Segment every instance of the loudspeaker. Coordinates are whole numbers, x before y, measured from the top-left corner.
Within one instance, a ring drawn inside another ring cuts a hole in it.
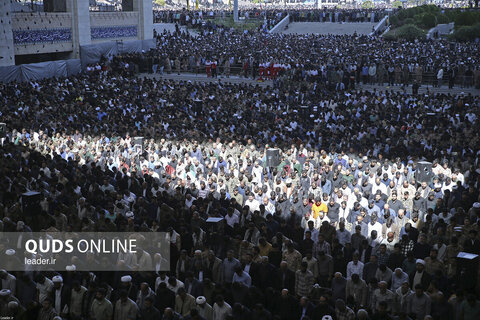
[[[134,11],[133,8],[133,0],[122,0],[122,11]]]
[[[433,177],[432,164],[431,162],[422,161],[417,163],[417,167],[415,171],[415,179],[419,182],[425,182],[429,183],[432,181]]]
[[[457,262],[457,277],[460,281],[460,285],[465,289],[472,289],[476,286],[479,262],[479,255],[463,252],[459,252],[456,258]]]
[[[269,167],[277,167],[280,163],[280,153],[279,149],[275,149],[271,148],[272,149],[267,149],[266,156],[266,166]]]
[[[134,147],[135,150],[139,150],[140,154],[144,153],[143,152],[143,145],[144,137],[133,137],[133,141]]]
[[[44,7],[44,12],[66,12],[66,1],[64,0],[45,0],[43,1]]]

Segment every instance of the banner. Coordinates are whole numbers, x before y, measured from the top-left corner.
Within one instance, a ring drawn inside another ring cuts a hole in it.
[[[0,232],[0,242],[5,245],[7,259],[0,259],[0,268],[9,271],[68,271],[168,271],[170,264],[170,234],[162,232],[36,232]]]

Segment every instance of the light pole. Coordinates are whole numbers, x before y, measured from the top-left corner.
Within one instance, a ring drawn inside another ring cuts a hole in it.
[[[238,22],[238,0],[234,0],[234,22]]]

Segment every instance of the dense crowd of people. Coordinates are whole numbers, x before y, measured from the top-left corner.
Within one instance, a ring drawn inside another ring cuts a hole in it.
[[[60,79],[0,84],[0,122],[6,123],[0,154],[0,232],[91,231],[169,232],[170,238],[169,271],[135,272],[135,261],[130,272],[78,272],[79,264],[97,264],[101,261],[69,261],[66,270],[42,272],[0,270],[0,317],[18,320],[148,320],[152,319],[242,320],[387,320],[472,320],[480,318],[480,283],[478,257],[469,263],[457,258],[459,252],[480,255],[480,147],[479,119],[480,96],[470,94],[412,93],[355,89],[355,82],[409,83],[402,70],[408,70],[419,84],[429,69],[438,77],[440,69],[460,75],[472,70],[469,86],[477,80],[479,49],[476,44],[436,42],[386,42],[374,37],[269,35],[262,32],[238,32],[217,26],[201,29],[198,38],[181,32],[157,34],[157,49],[144,53],[120,55],[88,67],[85,74]],[[218,61],[218,71],[227,76],[237,63],[246,76],[258,77],[258,70],[277,64],[280,72],[274,86],[239,83],[178,81],[137,77],[139,71],[169,72],[204,71],[205,64]],[[0,238],[0,261],[10,261],[21,248]],[[40,199],[25,212],[24,192],[40,192]],[[267,156],[271,148],[278,150],[278,159]],[[206,223],[208,218],[217,218],[217,224]]]
[[[184,10],[154,10],[154,23],[178,23],[181,25],[186,25],[190,26],[218,18],[224,19],[228,17],[233,17],[233,12],[229,10]],[[286,16],[287,12],[284,10],[263,10],[259,8],[252,8],[248,10],[239,10],[239,17],[242,17],[246,19],[275,19],[282,16]]]
[[[247,77],[259,78],[259,64],[280,64],[290,79],[309,79],[313,75],[330,83],[335,87],[353,87],[356,82],[397,85],[428,83],[438,85],[447,84],[451,87],[457,84],[463,87],[480,87],[480,58],[479,46],[475,43],[451,43],[447,41],[401,42],[390,42],[378,37],[359,36],[306,35],[273,34],[257,32],[241,32],[213,25],[203,28],[198,36],[183,32],[166,32],[157,34],[157,49],[144,58],[151,58],[150,65],[156,65],[154,72],[187,72],[204,73],[206,62],[215,60],[219,69],[218,73],[228,76],[232,73],[240,74]]]
[[[395,315],[403,319],[452,319],[476,319],[480,306],[472,290],[479,289],[472,274],[467,282],[455,258],[460,251],[478,254],[479,175],[478,96],[424,95],[411,96],[399,93],[350,91],[338,93],[309,82],[282,83],[278,88],[213,83],[179,83],[121,76],[113,61],[111,66],[92,68],[89,74],[74,78],[2,86],[2,119],[9,129],[1,151],[2,189],[1,194],[2,230],[34,231],[43,230],[103,231],[134,230],[169,231],[172,235],[170,273],[133,273],[74,272],[46,273],[1,271],[0,310],[16,319],[112,319],[236,319],[343,319],[387,319]],[[19,205],[23,191],[41,191],[38,219],[25,218]],[[432,181],[420,181],[415,172],[419,160],[434,160]],[[269,146],[281,148],[281,163],[269,168],[264,154]],[[209,217],[221,217],[223,226],[214,233],[204,221]],[[145,136],[144,150],[140,151],[132,144],[134,136]],[[8,258],[14,249],[3,243],[3,259]]]
[[[355,23],[367,22],[376,23],[380,21],[388,14],[392,14],[392,11],[388,12],[384,9],[365,9],[343,10],[335,8],[328,9],[324,7],[323,9],[305,10],[297,10],[293,9],[288,11],[291,17],[291,21],[300,22],[357,22]]]

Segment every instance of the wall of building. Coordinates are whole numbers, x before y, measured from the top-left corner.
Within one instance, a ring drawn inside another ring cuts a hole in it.
[[[15,64],[14,55],[14,48],[12,28],[11,10],[12,0],[0,0],[0,66],[7,66]]]
[[[80,47],[94,43],[122,40],[144,40],[153,38],[153,13],[151,0],[133,0],[133,12],[89,12],[88,0],[66,0],[65,4],[67,12],[12,12],[12,4],[14,0],[0,0],[0,66],[15,65],[15,55],[24,55],[52,53],[63,53],[67,52],[70,58],[80,58]]]
[[[12,24],[13,40],[15,48],[15,55],[35,54],[55,52],[65,52],[73,50],[72,29],[72,17],[71,13],[54,13],[32,12],[30,13],[13,13],[12,20]]]
[[[140,39],[139,26],[139,12],[90,12],[90,19],[91,37],[92,43],[113,40],[131,40]]]

